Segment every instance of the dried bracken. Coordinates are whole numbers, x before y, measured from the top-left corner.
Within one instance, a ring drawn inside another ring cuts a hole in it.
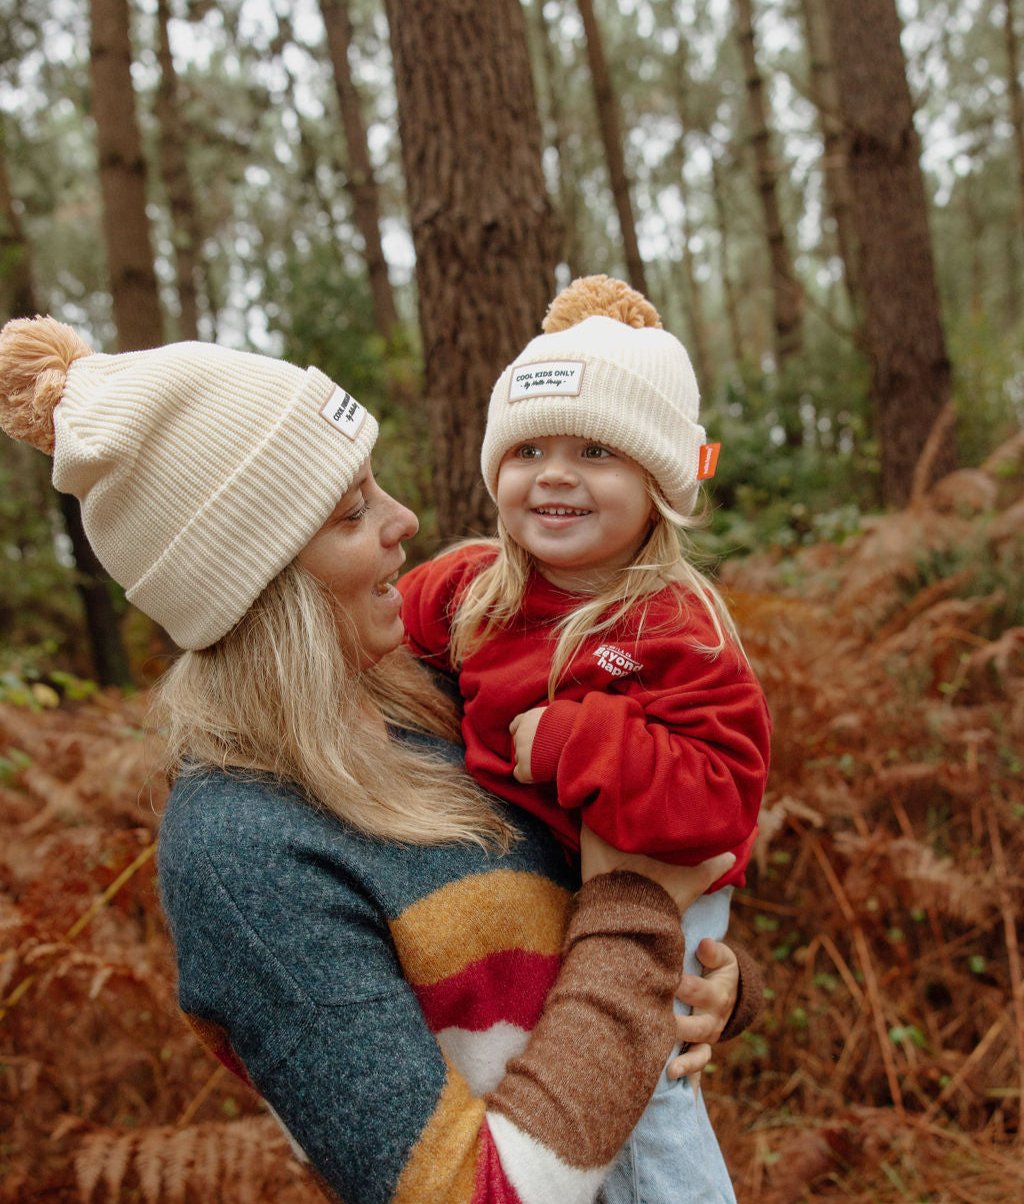
[[[777,1204],[805,1201],[1005,1201],[1024,1197],[1024,994],[1017,937],[1024,893],[1024,611],[1021,530],[1024,442],[1018,439],[991,457],[975,476],[941,482],[910,511],[876,521],[848,545],[810,547],[782,571],[768,557],[731,567],[727,583],[749,652],[766,686],[776,725],[773,769],[756,863],[734,906],[734,932],[766,965],[772,996],[760,1028],[721,1052],[704,1086],[742,1199]],[[208,1058],[176,1011],[170,950],[156,899],[151,849],[164,788],[155,774],[156,750],[142,733],[144,701],[111,696],[38,714],[0,707],[0,1104],[0,1201],[311,1201],[322,1198],[254,1096]]]

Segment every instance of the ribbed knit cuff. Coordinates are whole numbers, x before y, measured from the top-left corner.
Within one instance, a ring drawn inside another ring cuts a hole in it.
[[[567,700],[553,702],[546,707],[536,730],[531,753],[531,774],[535,782],[547,782],[556,780],[559,759],[572,731],[581,704]]]
[[[739,980],[736,1000],[732,1013],[718,1041],[727,1041],[737,1036],[751,1026],[760,1015],[764,1004],[764,981],[763,972],[760,965],[744,947],[728,943],[739,963]]]

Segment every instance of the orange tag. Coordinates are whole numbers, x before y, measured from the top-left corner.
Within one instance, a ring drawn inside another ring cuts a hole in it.
[[[697,475],[697,480],[704,480],[714,477],[717,466],[721,444],[717,443],[703,444],[699,450],[699,463]]]

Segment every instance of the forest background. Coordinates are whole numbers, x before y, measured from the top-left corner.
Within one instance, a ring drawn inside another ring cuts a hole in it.
[[[776,718],[774,762],[755,867],[734,908],[735,930],[768,968],[768,1012],[755,1031],[719,1051],[704,1086],[742,1200],[1005,1201],[1024,1195],[1024,995],[1019,954],[1024,806],[1024,164],[1020,0],[385,0],[44,0],[0,3],[0,318],[51,311],[108,351],[197,337],[319,365],[384,419],[379,476],[424,518],[413,558],[492,521],[476,468],[484,405],[495,375],[534,333],[558,284],[603,270],[641,287],[692,352],[708,431],[724,447],[700,550],[725,585]],[[157,738],[145,733],[146,689],[174,652],[104,577],[82,541],[76,503],[51,491],[46,460],[4,439],[0,456],[0,1200],[310,1200],[318,1198],[257,1101],[208,1059],[179,1018],[151,859],[161,797]]]

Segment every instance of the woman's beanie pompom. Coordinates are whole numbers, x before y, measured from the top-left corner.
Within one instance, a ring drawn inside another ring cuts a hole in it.
[[[11,436],[28,443],[49,454],[54,451],[54,409],[61,400],[69,368],[75,360],[92,354],[92,350],[72,328],[48,316],[8,321],[0,332],[0,427]]]
[[[656,309],[643,295],[623,281],[601,274],[576,279],[553,299],[541,327],[546,335],[565,330],[593,316],[607,316],[636,329],[646,327],[661,328],[662,324]]]

